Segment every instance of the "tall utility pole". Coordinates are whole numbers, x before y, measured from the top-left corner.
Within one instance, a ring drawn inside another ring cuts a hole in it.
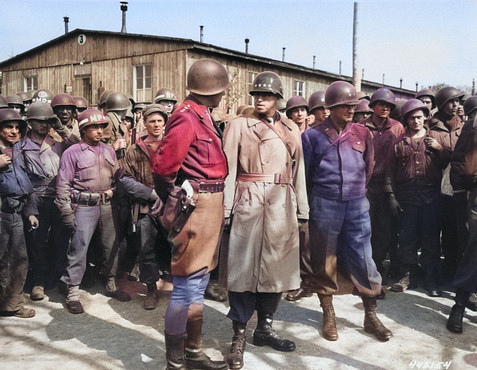
[[[355,88],[357,91],[361,91],[361,76],[358,72],[357,51],[357,33],[358,17],[357,19],[358,13],[358,3],[354,2],[353,25],[353,62],[352,60],[353,68],[353,84]]]

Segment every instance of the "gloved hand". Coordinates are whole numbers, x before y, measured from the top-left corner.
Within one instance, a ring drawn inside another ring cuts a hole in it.
[[[63,216],[62,219],[63,222],[66,228],[67,227],[73,234],[76,230],[76,226],[77,227],[76,221],[74,213],[71,213],[71,214]]]
[[[55,114],[53,117],[48,120],[49,125],[55,130],[61,130],[63,127],[63,125],[59,119]]]
[[[399,217],[403,211],[399,203],[395,197],[396,196],[392,193],[388,193],[388,202],[392,213],[394,217]]]

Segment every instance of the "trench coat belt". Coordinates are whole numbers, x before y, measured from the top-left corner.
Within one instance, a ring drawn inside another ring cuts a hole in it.
[[[200,193],[212,193],[223,192],[225,185],[224,181],[204,182],[197,182],[190,180],[190,182],[195,192]]]
[[[247,173],[237,175],[237,181],[256,182],[265,182],[277,184],[290,184],[291,182],[289,177],[278,173],[274,174]]]

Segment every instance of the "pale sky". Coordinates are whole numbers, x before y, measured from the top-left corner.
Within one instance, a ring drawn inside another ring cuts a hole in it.
[[[129,0],[127,16],[127,33],[134,33],[199,40],[200,26],[204,26],[204,43],[239,51],[245,51],[244,38],[250,38],[249,53],[277,60],[282,60],[282,48],[285,47],[285,62],[311,67],[316,56],[315,68],[338,74],[340,62],[342,75],[352,76],[352,58],[353,0]],[[358,40],[357,49],[359,70],[364,69],[364,79],[379,83],[383,83],[398,87],[403,78],[403,88],[415,90],[417,81],[419,88],[441,83],[457,87],[472,86],[473,79],[477,79],[477,0],[360,0],[358,4]],[[69,16],[69,30],[83,29],[120,32],[122,18],[119,0],[0,0],[0,62],[64,34],[63,16]]]

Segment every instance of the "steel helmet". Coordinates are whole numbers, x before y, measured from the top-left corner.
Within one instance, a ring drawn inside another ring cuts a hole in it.
[[[436,103],[435,94],[433,90],[429,89],[423,89],[416,93],[415,97],[416,99],[420,99],[422,97],[426,96],[430,97],[430,98],[432,102],[432,108],[433,110],[436,106]]]
[[[357,94],[358,100],[364,100],[362,99],[370,101],[370,97],[363,92],[362,91],[358,91]]]
[[[426,106],[421,100],[417,99],[411,99],[406,102],[405,102],[401,108],[401,114],[404,124],[406,121],[407,115],[408,115],[414,111],[418,110],[422,110],[425,116],[428,117],[430,113],[429,109]]]
[[[76,107],[76,103],[74,98],[70,95],[65,93],[63,93],[55,95],[50,104],[52,108],[54,108],[58,106],[69,106]]]
[[[477,109],[477,95],[475,95],[470,97],[465,101],[465,102],[463,106],[465,115],[469,115],[472,112]]]
[[[20,91],[15,94],[17,95],[21,98],[24,104],[30,102],[32,100],[29,94],[25,92],[21,91]]]
[[[357,105],[355,109],[355,113],[373,113],[373,111],[369,106],[369,100],[365,99],[361,99]]]
[[[229,77],[227,71],[224,66],[215,60],[211,59],[202,59],[193,63],[187,74],[187,89],[192,93],[207,96],[215,95],[224,91],[230,87]]]
[[[52,100],[55,95],[52,91],[45,89],[40,89],[35,92],[32,97],[32,102],[41,101],[39,102],[44,102],[50,104]]]
[[[311,112],[316,109],[318,108],[325,107],[325,91],[316,91],[310,96],[308,100],[308,104],[310,111]]]
[[[325,94],[325,108],[331,108],[340,105],[352,105],[354,106],[358,104],[358,101],[356,91],[353,85],[345,81],[335,81],[326,89]]]
[[[276,73],[270,71],[266,71],[258,74],[255,78],[252,84],[252,88],[250,92],[249,92],[252,96],[257,93],[272,93],[279,96],[279,98],[283,99],[283,91],[282,82],[280,78]]]
[[[35,102],[30,105],[30,106],[27,113],[27,120],[32,119],[34,119],[44,121],[49,120],[49,119],[54,117],[54,113],[52,107],[47,103],[39,102]]]
[[[463,98],[465,94],[462,92],[453,87],[448,86],[441,89],[437,92],[435,98],[437,106],[439,110],[443,108],[450,100],[459,99]]]
[[[138,103],[137,103],[133,106],[132,111],[133,113],[139,111],[141,111],[149,105],[151,103],[147,103],[142,102]]]
[[[0,96],[0,109],[4,108],[8,108],[8,104],[5,97],[1,95]]]
[[[78,118],[78,123],[80,131],[88,126],[95,124],[103,124],[105,127],[108,123],[107,119],[100,110],[93,108],[89,108],[82,112],[81,112]]]
[[[158,104],[152,104],[145,107],[142,112],[144,120],[150,115],[154,113],[158,113],[162,115],[164,119],[164,123],[167,123],[168,115],[165,109],[162,105]]]
[[[75,107],[76,105],[77,110],[85,110],[88,106],[88,102],[84,97],[80,96],[75,96],[74,98],[73,96],[75,103]]]
[[[390,109],[394,109],[396,107],[395,98],[394,94],[389,89],[385,88],[380,88],[375,92],[373,93],[370,100],[369,107],[372,108],[379,102],[384,102],[389,104],[393,107]]]
[[[174,92],[171,90],[167,88],[161,88],[155,93],[154,102],[157,103],[161,101],[167,100],[168,101],[172,101],[175,103],[178,101],[176,96]]]
[[[289,119],[294,108],[302,107],[306,109],[307,113],[309,112],[309,108],[306,100],[301,96],[294,96],[288,100],[286,104],[286,114]]]
[[[18,122],[19,124],[19,130],[22,136],[25,134],[27,127],[27,123],[24,121],[19,113],[13,109],[9,108],[4,108],[6,109],[0,109],[0,127],[3,123],[8,122]]]
[[[399,98],[395,100],[396,107],[395,105],[395,107],[390,113],[389,117],[391,118],[399,121],[402,122],[402,106],[409,100]]]
[[[13,107],[17,105],[24,107],[23,100],[20,96],[16,95],[9,95],[11,96],[6,96],[6,101],[9,107]]]
[[[107,97],[105,103],[105,109],[107,112],[112,111],[120,111],[125,110],[131,107],[131,103],[129,98],[125,95],[121,93],[117,92],[111,92]]]
[[[98,108],[100,109],[104,109],[105,103],[107,98],[110,94],[114,92],[115,91],[109,90],[105,90],[100,96],[98,104]]]

